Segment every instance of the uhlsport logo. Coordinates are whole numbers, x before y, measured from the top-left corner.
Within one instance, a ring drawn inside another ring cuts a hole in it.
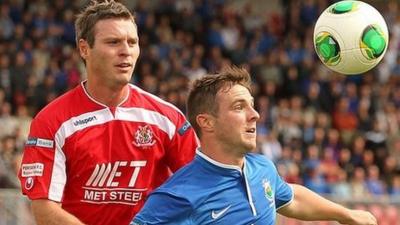
[[[138,147],[150,147],[154,145],[155,144],[155,140],[153,138],[153,132],[150,126],[148,125],[144,125],[146,126],[139,126],[137,131],[135,132],[134,137],[134,141],[133,143]]]
[[[75,126],[84,125],[90,122],[97,120],[96,116],[91,116],[89,117],[88,117],[84,119],[79,119],[73,122],[74,127]]]

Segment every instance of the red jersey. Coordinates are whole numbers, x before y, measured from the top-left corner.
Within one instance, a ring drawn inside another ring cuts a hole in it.
[[[130,84],[128,97],[118,107],[108,107],[92,99],[86,92],[82,84],[55,100],[38,113],[32,122],[29,137],[26,144],[19,176],[23,193],[31,199],[47,199],[62,203],[62,208],[74,215],[86,224],[128,224],[144,203],[148,194],[166,180],[170,174],[193,159],[198,142],[193,129],[180,111],[171,104]]]

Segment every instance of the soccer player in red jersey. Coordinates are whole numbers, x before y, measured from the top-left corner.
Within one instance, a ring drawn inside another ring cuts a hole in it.
[[[38,225],[43,224],[127,224],[143,205],[147,195],[166,180],[170,174],[193,159],[198,140],[190,124],[176,107],[152,95],[129,83],[139,54],[139,38],[134,18],[125,5],[109,0],[101,3],[93,2],[78,16],[76,23],[76,32],[77,46],[86,66],[87,80],[49,104],[34,118],[26,145],[19,175],[23,193],[32,200],[32,208]]]

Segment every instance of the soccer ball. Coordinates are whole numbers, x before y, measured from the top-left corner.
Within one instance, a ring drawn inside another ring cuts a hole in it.
[[[388,44],[389,39],[387,26],[381,14],[374,8],[368,4],[360,1],[344,0],[331,5],[320,15],[315,25],[313,39],[314,37],[314,46],[317,54],[322,62],[329,68],[337,72],[348,75],[353,74],[361,74],[371,69],[379,63],[385,54]]]

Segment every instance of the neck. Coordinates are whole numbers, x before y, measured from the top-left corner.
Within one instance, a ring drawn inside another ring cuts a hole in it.
[[[100,84],[95,81],[91,80],[87,80],[84,86],[87,92],[92,98],[101,103],[109,107],[113,107],[117,106],[125,100],[128,94],[129,90],[128,84],[115,87],[110,87],[103,85],[105,84]]]
[[[202,153],[203,153],[212,159],[218,162],[229,165],[234,165],[243,168],[244,159],[244,155],[236,155],[232,149],[228,149],[227,147],[223,146],[219,143],[211,140],[202,140],[201,143],[201,149]]]

